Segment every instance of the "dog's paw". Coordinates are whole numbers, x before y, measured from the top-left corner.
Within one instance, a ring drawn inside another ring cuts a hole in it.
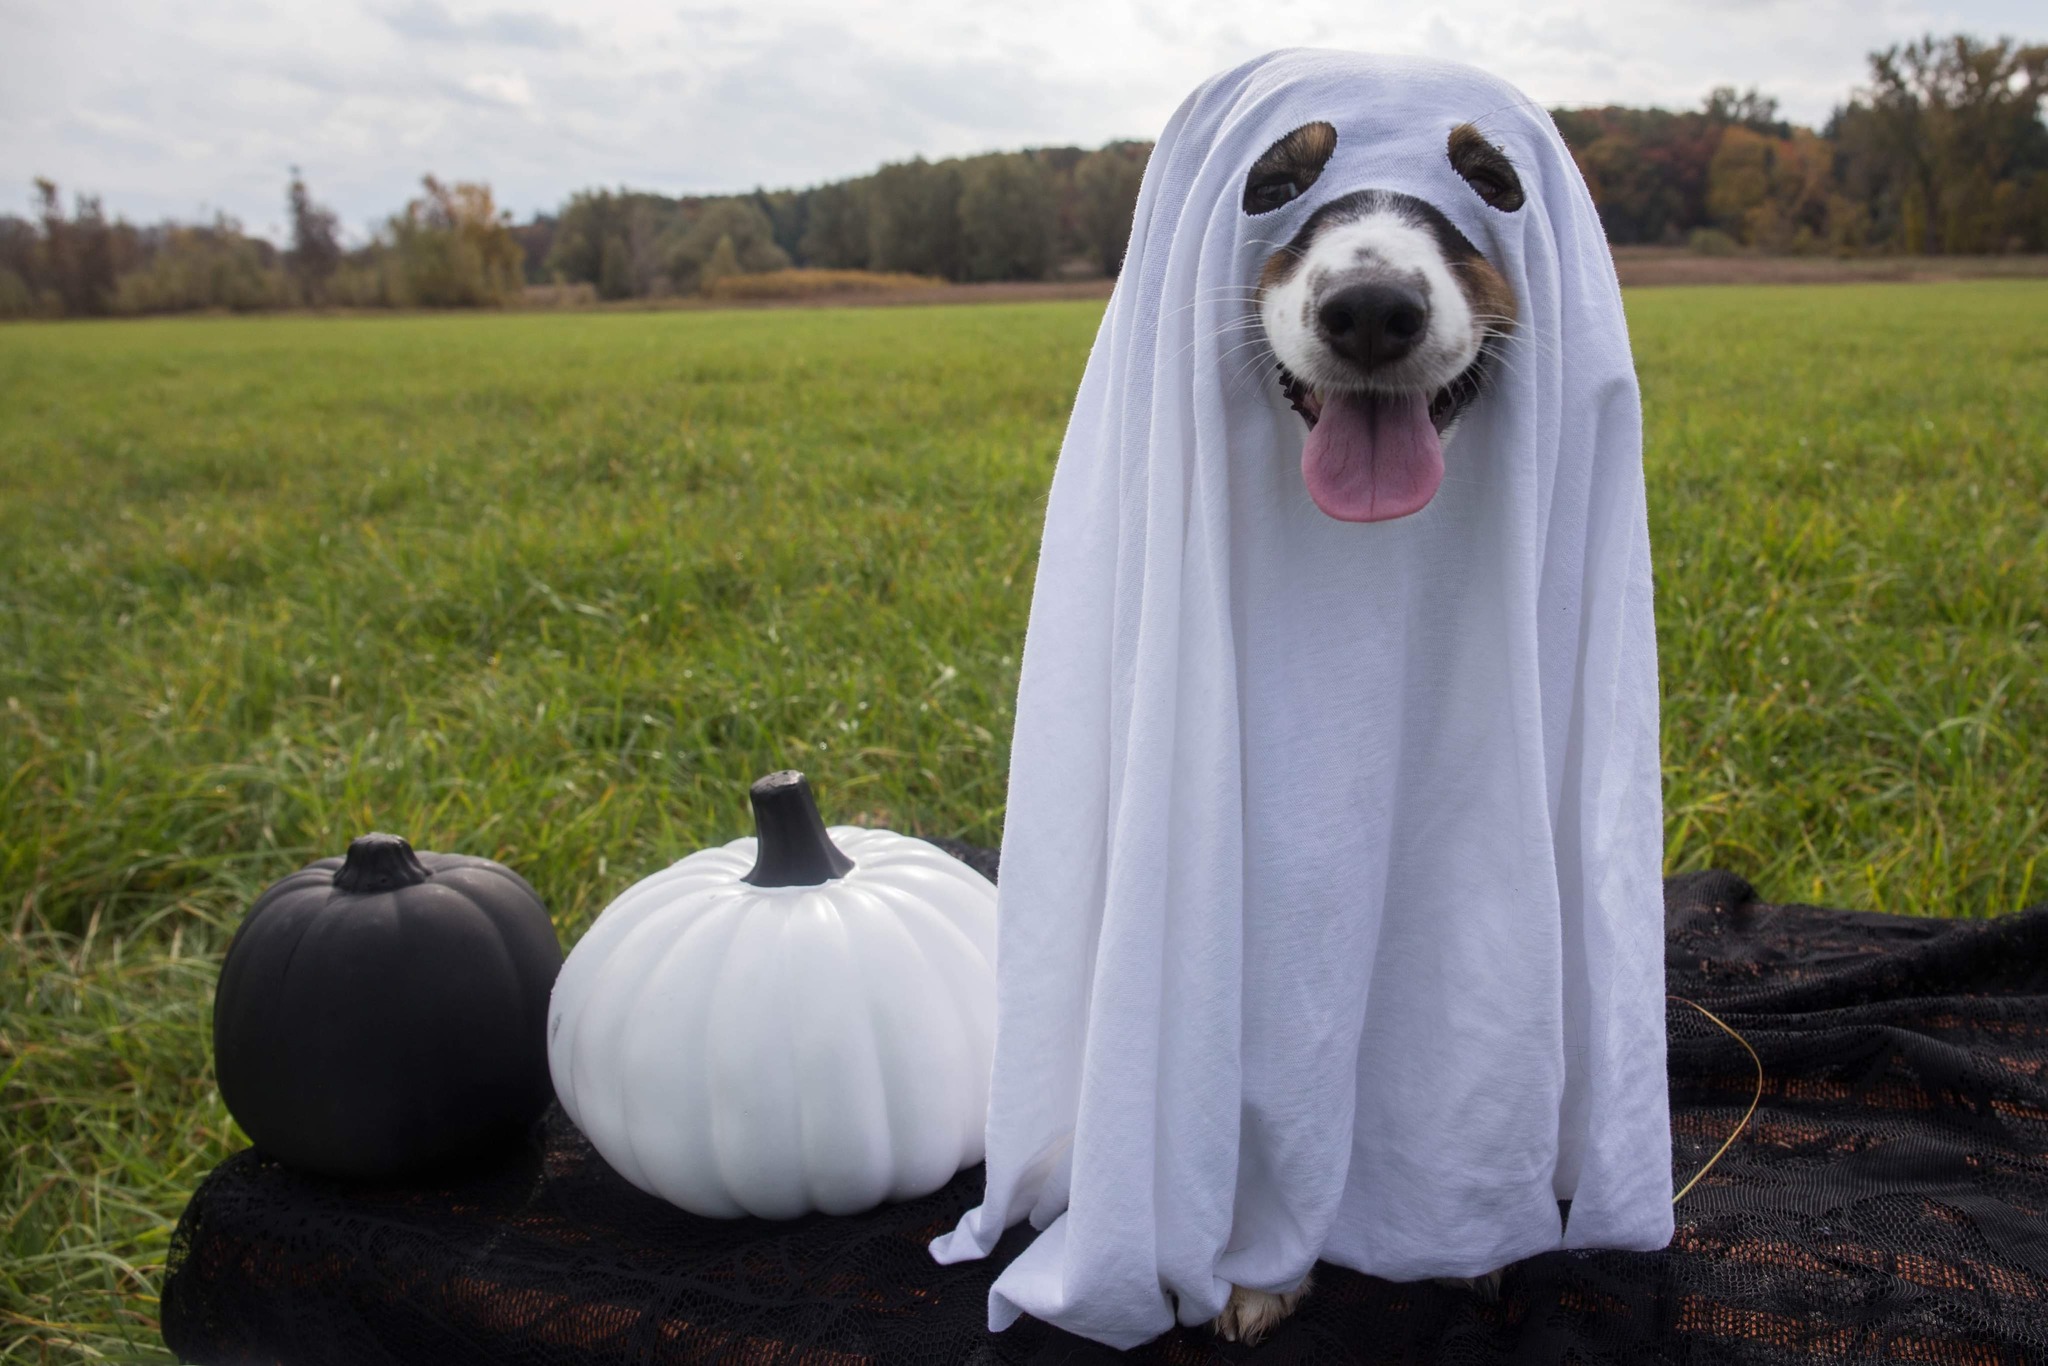
[[[1446,1277],[1434,1278],[1437,1284],[1449,1289],[1467,1291],[1484,1303],[1495,1303],[1499,1301],[1504,1268],[1476,1277]]]
[[[1302,1283],[1292,1291],[1277,1294],[1234,1285],[1224,1311],[1213,1322],[1214,1331],[1226,1341],[1255,1346],[1279,1323],[1294,1312],[1311,1287],[1311,1279],[1305,1276]]]

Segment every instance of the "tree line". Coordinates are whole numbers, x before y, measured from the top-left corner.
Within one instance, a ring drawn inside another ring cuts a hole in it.
[[[286,192],[292,243],[282,250],[223,214],[210,223],[139,226],[108,218],[98,198],[80,195],[66,216],[57,185],[46,179],[36,181],[37,218],[0,217],[0,317],[132,315],[210,309],[245,311],[311,306],[410,307],[490,306],[508,302],[524,287],[524,256],[517,237],[486,185],[422,178],[422,193],[386,220],[366,247],[344,250],[335,213],[316,203],[295,171]]]
[[[1094,151],[1065,147],[886,165],[870,175],[808,189],[711,198],[675,198],[624,189],[579,192],[555,215],[537,217],[519,230],[531,278],[588,284],[605,300],[693,293],[726,274],[801,267],[905,273],[956,281],[1041,280],[1063,265],[1079,263],[1092,273],[1115,274],[1124,247],[1150,143],[1118,142]]]
[[[1869,55],[1869,80],[1816,131],[1779,120],[1774,99],[1718,88],[1697,112],[1609,108],[1552,111],[1596,199],[1610,242],[1694,244],[1703,248],[1925,254],[1987,254],[2048,251],[2048,129],[2041,117],[2048,90],[2048,45],[1928,37]]]
[[[623,189],[578,192],[558,211],[518,223],[496,208],[487,185],[424,178],[421,192],[358,247],[344,248],[334,213],[320,206],[295,170],[287,190],[291,241],[279,248],[223,216],[208,224],[134,225],[108,218],[98,198],[77,196],[67,216],[56,184],[36,181],[35,217],[0,216],[0,316],[112,315],[204,309],[491,306],[515,301],[528,284],[570,284],[610,300],[696,294],[735,274],[806,268],[907,273],[955,281],[1044,279],[1054,274],[1116,274],[1151,144],[1118,141],[1092,151],[1070,146],[885,165],[869,175],[806,189],[681,198]],[[1590,186],[1611,242],[1690,245],[1701,251],[1991,253],[2048,251],[2048,45],[1931,36],[1869,55],[1869,79],[1817,130],[1784,122],[1768,95],[1717,88],[1695,111],[1610,107],[1551,111]]]

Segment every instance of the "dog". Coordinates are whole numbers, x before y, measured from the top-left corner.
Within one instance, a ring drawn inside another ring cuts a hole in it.
[[[1312,432],[1328,415],[1346,430],[1305,444],[1304,477],[1319,508],[1342,521],[1374,521],[1408,515],[1427,504],[1442,476],[1440,442],[1483,392],[1517,316],[1517,299],[1505,278],[1439,209],[1409,194],[1364,187],[1324,202],[1289,241],[1266,258],[1256,284],[1256,312],[1277,363],[1278,387]],[[1327,123],[1310,123],[1277,140],[1248,170],[1243,191],[1244,212],[1254,216],[1280,208],[1316,182],[1335,149],[1336,131]],[[1505,212],[1520,207],[1524,194],[1512,163],[1471,124],[1461,124],[1449,134],[1445,156],[1483,201]]]
[[[1257,278],[1254,309],[1276,362],[1278,390],[1305,423],[1304,476],[1319,508],[1342,521],[1379,521],[1412,514],[1427,505],[1441,479],[1441,442],[1486,391],[1517,318],[1519,303],[1507,279],[1439,209],[1412,195],[1363,186],[1323,203],[1290,239],[1266,258]],[[1333,125],[1315,121],[1276,141],[1247,171],[1242,210],[1252,217],[1277,210],[1316,183],[1336,148]],[[1525,194],[1512,162],[1470,123],[1450,131],[1444,153],[1461,178],[1490,206],[1508,213],[1521,207]],[[1311,1286],[1308,1279],[1284,1294],[1236,1286],[1213,1328],[1224,1340],[1255,1344],[1294,1311]],[[1495,1300],[1502,1272],[1442,1283]]]

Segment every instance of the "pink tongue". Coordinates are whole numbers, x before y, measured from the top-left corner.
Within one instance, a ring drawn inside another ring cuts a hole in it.
[[[1353,523],[1392,520],[1421,510],[1437,492],[1444,474],[1440,438],[1428,415],[1427,398],[1421,394],[1389,396],[1334,393],[1326,397],[1314,426],[1307,435],[1302,455],[1302,475],[1315,505],[1332,518]]]

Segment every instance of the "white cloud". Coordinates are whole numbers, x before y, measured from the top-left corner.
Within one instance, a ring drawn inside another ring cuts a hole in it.
[[[1153,135],[1185,92],[1207,74],[1274,46],[1347,46],[1455,57],[1491,68],[1543,102],[1693,105],[1715,84],[1760,85],[1795,119],[1819,122],[1862,76],[1866,51],[1931,30],[2044,37],[2036,0],[1473,0],[1421,11],[1407,0],[1273,0],[1253,11],[1234,0],[1042,0],[1029,6],[980,0],[614,0],[602,6],[555,0],[10,0],[0,10],[0,210],[26,208],[32,176],[47,175],[136,220],[226,209],[258,231],[282,231],[284,180],[294,163],[348,224],[361,226],[404,203],[423,173],[491,182],[501,202],[521,213],[553,207],[578,187],[625,184],[672,192],[815,183],[901,157]]]
[[[499,72],[473,72],[462,80],[463,88],[483,99],[510,106],[523,108],[533,103],[532,90],[523,72],[515,70]]]
[[[379,13],[384,23],[402,37],[429,41],[506,46],[525,46],[559,49],[578,45],[582,39],[582,28],[540,11],[499,9],[459,16],[432,0],[414,0]]]

